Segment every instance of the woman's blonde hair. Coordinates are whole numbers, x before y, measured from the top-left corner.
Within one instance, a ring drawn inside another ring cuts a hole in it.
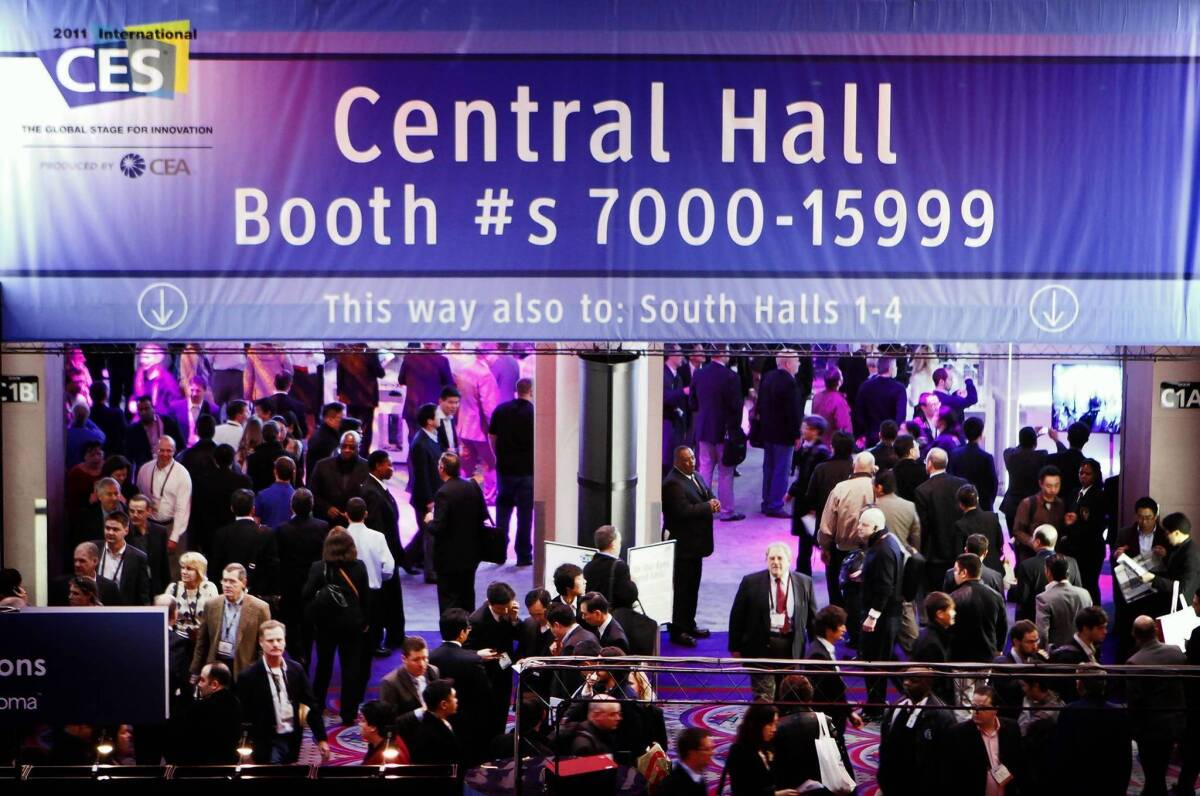
[[[190,567],[196,570],[199,574],[202,580],[206,580],[207,564],[207,559],[200,552],[186,552],[180,556],[179,563],[180,568]]]

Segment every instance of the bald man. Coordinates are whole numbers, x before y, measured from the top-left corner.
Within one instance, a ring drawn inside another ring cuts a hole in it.
[[[931,448],[926,457],[926,471],[929,477],[926,481],[916,488],[914,501],[920,523],[921,533],[921,552],[926,560],[925,568],[927,593],[939,590],[944,572],[955,560],[961,549],[954,524],[963,516],[958,499],[959,489],[968,484],[966,480],[946,472],[948,464],[948,454],[942,448]]]

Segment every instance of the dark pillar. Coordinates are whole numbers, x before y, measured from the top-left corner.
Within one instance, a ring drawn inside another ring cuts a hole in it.
[[[593,353],[580,355],[581,378],[580,391],[581,408],[580,415],[578,544],[592,547],[595,528],[611,523],[621,533],[625,549],[636,544],[636,492],[638,476],[637,448],[636,365],[639,353]]]

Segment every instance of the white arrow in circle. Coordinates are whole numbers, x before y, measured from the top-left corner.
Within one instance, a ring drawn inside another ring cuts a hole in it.
[[[174,314],[174,310],[167,309],[166,302],[165,289],[160,287],[158,292],[159,302],[159,308],[150,310],[150,314],[158,325],[165,327],[168,323]]]
[[[1049,314],[1043,310],[1042,315],[1050,327],[1054,328],[1058,327],[1065,313],[1059,311],[1057,305],[1058,290],[1051,290],[1051,306]]]

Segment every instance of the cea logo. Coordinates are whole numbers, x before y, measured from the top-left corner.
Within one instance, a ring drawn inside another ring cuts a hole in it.
[[[148,163],[139,153],[128,153],[119,160],[119,168],[122,174],[131,179],[138,178],[148,171],[158,176],[178,176],[182,175],[191,176],[190,168],[186,160],[181,158],[160,158],[152,160]]]
[[[187,93],[190,41],[196,36],[187,20],[110,29],[97,27],[92,34],[95,43],[80,42],[64,48],[37,51],[37,55],[54,81],[68,106],[72,107],[144,97],[173,98],[175,93]],[[86,32],[80,28],[79,36]]]

